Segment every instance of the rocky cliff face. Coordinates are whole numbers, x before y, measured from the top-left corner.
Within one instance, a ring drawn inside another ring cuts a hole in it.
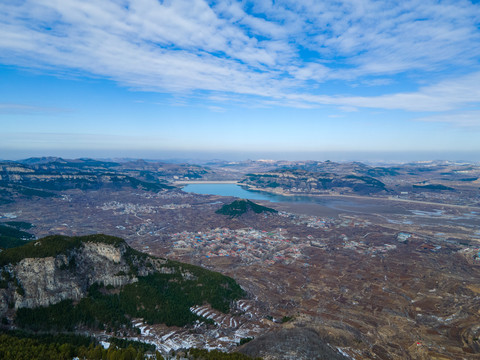
[[[144,276],[156,271],[166,272],[162,268],[165,260],[138,256],[126,243],[114,244],[86,241],[77,247],[55,256],[41,257],[30,257],[24,258],[14,264],[4,265],[1,269],[2,288],[0,290],[0,316],[6,313],[9,307],[20,308],[31,308],[55,304],[66,299],[78,300],[85,296],[89,287],[95,283],[117,287],[138,281],[138,276]]]
[[[302,170],[284,170],[280,171],[273,171],[266,173],[261,173],[249,174],[240,182],[248,186],[275,192],[312,193],[319,193],[333,191],[349,193],[367,194],[378,193],[384,191],[388,191],[382,182],[372,177],[368,176],[349,175],[343,176],[330,173],[315,173]]]
[[[37,190],[58,191],[62,191],[70,189],[97,189],[103,187],[126,187],[141,188],[153,191],[159,191],[173,188],[161,182],[153,175],[149,173],[148,180],[140,175],[144,172],[124,170],[119,168],[120,164],[96,161],[92,160],[64,161],[57,160],[46,163],[28,163],[24,164],[13,162],[0,162],[0,186],[7,186],[10,192],[18,192],[19,188],[26,187],[33,188]]]
[[[57,259],[52,257],[41,259],[24,259],[14,267],[13,272],[18,283],[18,287],[22,289],[13,293],[13,298],[15,309],[26,307],[44,306],[56,303],[67,298],[78,299],[84,295],[84,286],[77,277],[72,277],[69,272],[60,269],[63,264],[63,259],[59,256]]]
[[[89,159],[66,160],[58,158],[38,158],[16,162],[12,161],[0,162],[0,182],[6,182],[39,188],[54,190],[61,190],[73,188],[87,188],[103,185],[143,187],[149,188],[153,186],[152,190],[168,189],[172,187],[166,185],[166,181],[178,180],[198,179],[213,172],[208,169],[197,165],[181,164],[174,164],[154,162],[146,162],[142,160],[120,163],[100,161]]]

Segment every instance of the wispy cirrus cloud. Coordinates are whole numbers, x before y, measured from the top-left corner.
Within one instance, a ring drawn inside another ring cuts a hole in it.
[[[418,118],[417,121],[434,122],[440,122],[454,124],[457,126],[468,128],[480,128],[480,110],[473,110],[469,111],[451,112],[426,117]]]
[[[225,1],[181,0],[160,2],[155,0],[84,1],[25,0],[1,3],[0,8],[0,61],[5,64],[46,69],[52,72],[76,72],[81,75],[107,78],[134,89],[187,94],[195,92],[208,92],[216,96],[224,92],[226,97],[257,96],[260,104],[278,103],[301,107],[328,105],[421,111],[450,111],[466,105],[480,103],[478,86],[480,47],[480,7],[466,0],[454,1],[413,0],[404,2],[360,0],[330,1]],[[354,96],[332,90],[331,82],[340,81],[348,84],[388,85],[396,75],[409,76],[421,85],[411,92],[392,92],[371,96]]]
[[[287,96],[293,100],[297,100],[302,99],[313,104],[336,105],[340,105],[367,108],[375,108],[395,110],[402,110],[418,112],[433,112],[450,111],[467,105],[480,103],[480,71],[472,74],[458,78],[446,80],[432,85],[420,87],[418,91],[412,92],[397,93],[366,97],[367,96],[342,96],[308,95],[295,94]]]
[[[71,110],[65,109],[48,107],[44,107],[24,104],[8,103],[0,103],[0,114],[42,114],[63,113]]]

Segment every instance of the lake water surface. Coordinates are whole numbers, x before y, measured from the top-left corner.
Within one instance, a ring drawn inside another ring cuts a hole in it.
[[[458,226],[460,219],[462,226],[473,227],[478,230],[479,213],[468,211],[464,214],[447,215],[436,207],[427,210],[423,208],[419,210],[417,204],[399,203],[365,197],[366,198],[341,197],[285,196],[263,192],[248,190],[236,184],[228,183],[203,183],[201,184],[188,184],[182,189],[186,192],[211,195],[229,196],[257,201],[268,201],[280,204],[274,207],[288,211],[293,210],[316,215],[329,216],[335,216],[342,213],[351,213],[380,216],[384,220],[391,223],[410,224],[415,223],[432,225],[450,223]]]
[[[353,199],[329,198],[309,196],[285,196],[263,192],[248,190],[236,184],[209,183],[201,184],[189,184],[183,187],[183,191],[192,193],[235,197],[252,200],[261,200],[273,202],[291,202],[309,204],[315,204],[337,210],[360,213],[361,212],[377,211],[392,212],[391,206],[384,206],[380,205],[375,201],[372,202],[360,199]]]
[[[225,196],[231,196],[245,199],[256,200],[265,200],[275,202],[283,200],[275,200],[273,195],[247,190],[236,184],[227,183],[229,184],[209,183],[201,184],[195,183],[197,184],[189,184],[182,188],[182,191],[200,194],[214,195]]]

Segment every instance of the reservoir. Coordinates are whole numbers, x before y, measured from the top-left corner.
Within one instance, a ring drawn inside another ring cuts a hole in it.
[[[361,213],[370,212],[376,212],[380,211],[386,213],[399,213],[404,213],[404,210],[394,209],[390,205],[381,204],[373,199],[366,199],[344,198],[305,196],[285,196],[263,192],[248,190],[236,184],[228,183],[196,183],[192,184],[187,184],[182,190],[186,192],[209,195],[230,196],[244,199],[255,200],[268,201],[276,203],[291,203],[316,205],[338,211],[345,212]]]
[[[183,191],[192,193],[235,197],[255,201],[268,201],[276,204],[272,207],[278,210],[298,212],[317,216],[335,216],[346,213],[368,215],[373,215],[385,222],[408,224],[416,223],[433,225],[449,223],[457,226],[459,219],[464,227],[478,229],[478,213],[467,210],[462,214],[447,215],[441,208],[442,204],[431,206],[428,211],[423,206],[419,209],[419,204],[400,202],[364,197],[320,196],[285,196],[269,193],[249,190],[233,183],[194,183],[184,186]]]
[[[196,183],[186,185],[182,190],[186,192],[209,195],[230,196],[236,197],[244,199],[255,200],[262,200],[274,202],[285,201],[289,201],[286,199],[281,198],[287,198],[289,197],[255,191],[247,190],[236,184],[228,183],[223,184],[219,183],[210,183],[200,184]]]

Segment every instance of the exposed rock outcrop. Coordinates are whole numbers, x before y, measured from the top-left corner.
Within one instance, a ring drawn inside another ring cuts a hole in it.
[[[10,308],[31,308],[55,304],[66,299],[79,300],[86,296],[88,289],[92,284],[96,283],[118,287],[138,281],[138,276],[145,276],[155,272],[168,273],[171,269],[162,267],[166,261],[162,259],[152,258],[136,252],[132,249],[121,239],[112,242],[109,236],[110,243],[103,242],[93,238],[94,241],[80,241],[78,245],[53,256],[39,257],[27,257],[5,264],[1,270],[2,289],[0,289],[0,317]],[[46,238],[34,242],[31,247],[51,246],[53,241],[63,241],[61,237],[57,239],[50,239]]]

